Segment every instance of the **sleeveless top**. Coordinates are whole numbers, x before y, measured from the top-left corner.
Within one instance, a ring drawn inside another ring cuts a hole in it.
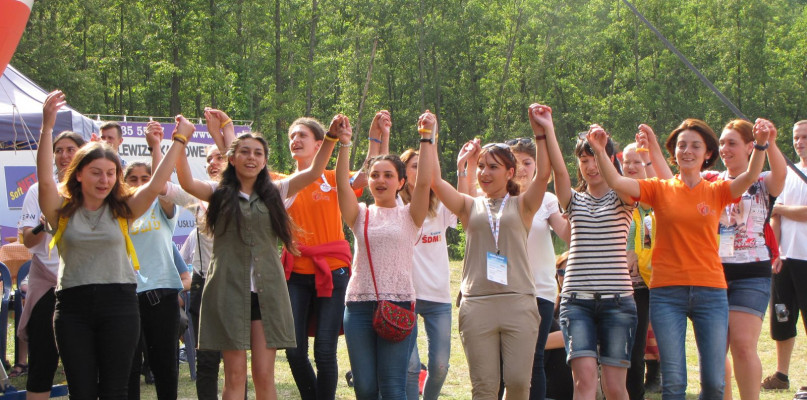
[[[527,240],[529,228],[524,226],[519,211],[518,196],[511,196],[506,203],[501,218],[498,245],[500,255],[507,257],[507,286],[487,279],[487,253],[497,251],[485,204],[489,200],[483,197],[475,197],[466,228],[466,240],[465,257],[463,267],[461,289],[463,296],[468,297],[504,294],[526,294],[534,297],[535,291],[532,272],[527,254]],[[490,207],[494,220],[502,203],[502,199],[495,199]]]

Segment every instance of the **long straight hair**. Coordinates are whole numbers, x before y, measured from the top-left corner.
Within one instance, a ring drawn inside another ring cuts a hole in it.
[[[264,155],[268,157],[268,144],[262,136],[251,133],[244,133],[234,140],[227,151],[228,163],[222,174],[220,182],[210,199],[206,217],[206,231],[212,234],[216,231],[216,227],[222,224],[222,231],[226,230],[230,223],[234,220],[239,236],[243,243],[247,243],[243,234],[244,218],[239,205],[241,183],[237,176],[235,167],[228,159],[236,154],[239,147],[244,140],[252,139],[258,141],[264,149]],[[265,165],[258,175],[253,189],[268,209],[272,230],[291,253],[298,254],[292,238],[292,224],[284,205],[280,192],[272,182],[267,166]]]

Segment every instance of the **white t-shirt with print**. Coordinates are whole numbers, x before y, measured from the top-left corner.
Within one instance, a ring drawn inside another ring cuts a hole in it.
[[[413,280],[417,299],[443,303],[451,303],[449,262],[446,237],[446,231],[447,227],[456,228],[457,222],[457,217],[447,209],[441,202],[434,217],[427,216],[423,223],[414,252]]]

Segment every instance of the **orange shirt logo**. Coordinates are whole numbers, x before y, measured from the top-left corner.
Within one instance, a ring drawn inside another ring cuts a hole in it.
[[[702,202],[697,205],[697,208],[701,215],[706,216],[710,215],[712,213],[711,209],[708,204]]]

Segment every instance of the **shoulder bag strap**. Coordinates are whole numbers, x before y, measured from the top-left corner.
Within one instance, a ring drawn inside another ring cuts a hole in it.
[[[364,237],[369,266],[370,266],[370,270],[373,281],[377,301],[381,301],[379,299],[376,280],[375,278],[373,265],[371,255],[368,236],[369,211],[369,206],[367,206],[366,211],[364,225]]]

